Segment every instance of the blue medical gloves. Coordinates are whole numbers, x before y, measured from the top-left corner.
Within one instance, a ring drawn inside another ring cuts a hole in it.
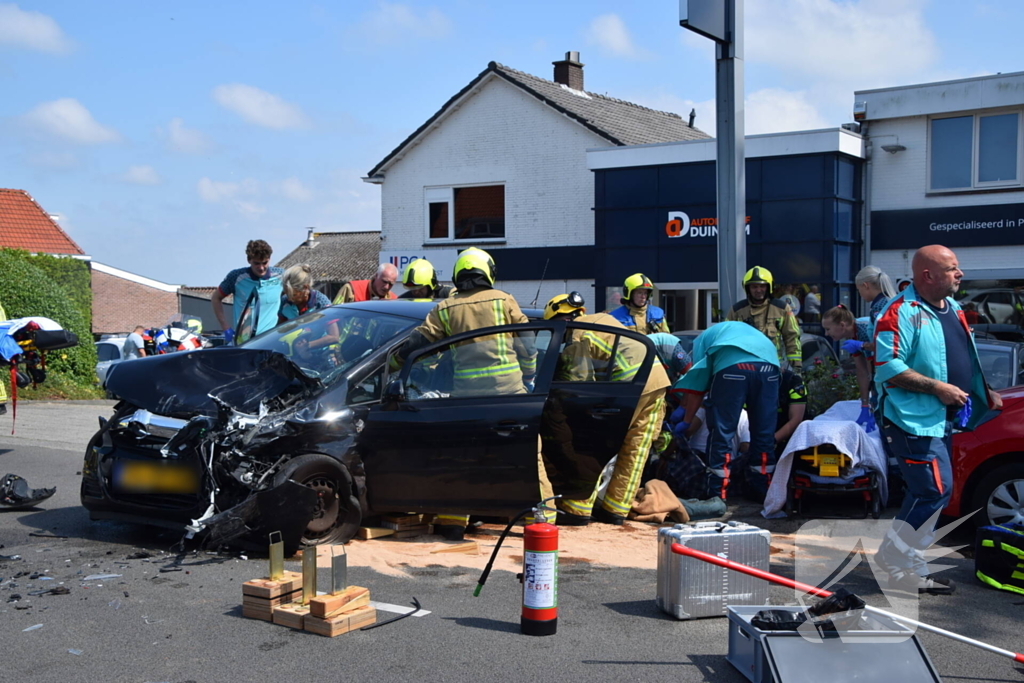
[[[851,354],[859,353],[864,345],[864,342],[853,339],[844,340],[841,345],[841,349]]]
[[[687,437],[685,432],[690,428],[690,423],[683,421],[679,421],[672,426],[672,431],[675,438],[681,441],[685,441]]]
[[[866,433],[870,433],[876,429],[877,427],[874,416],[870,407],[865,405],[866,406],[862,406],[860,414],[856,421],[857,424],[863,426]]]
[[[965,403],[958,412],[955,419],[955,426],[961,429],[966,428],[972,414],[972,403],[970,397],[968,397]]]
[[[683,420],[685,415],[685,406],[679,406],[672,412],[669,418],[669,422],[673,425]]]
[[[233,328],[224,329],[225,345],[232,345],[234,338],[234,332]]]

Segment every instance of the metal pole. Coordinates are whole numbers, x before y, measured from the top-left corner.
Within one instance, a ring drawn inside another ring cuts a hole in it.
[[[727,40],[716,44],[717,193],[718,205],[718,262],[719,310],[725,311],[743,297],[741,278],[746,269],[746,216],[744,120],[743,11],[743,0],[725,0]]]

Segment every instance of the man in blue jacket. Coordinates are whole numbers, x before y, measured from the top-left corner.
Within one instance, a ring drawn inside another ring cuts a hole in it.
[[[685,405],[672,414],[673,431],[677,439],[682,438],[703,403],[711,437],[707,453],[709,472],[707,497],[727,499],[730,474],[737,454],[733,452],[733,441],[744,404],[747,408],[750,424],[750,448],[748,452],[748,469],[744,474],[751,493],[763,500],[775,469],[775,432],[779,397],[780,367],[776,346],[757,329],[743,322],[728,321],[716,324],[697,337],[691,354],[693,363],[688,372],[674,386],[687,394]]]
[[[907,489],[897,518],[875,555],[875,562],[889,574],[889,587],[921,593],[950,594],[956,589],[952,580],[930,575],[923,553],[932,544],[937,513],[947,505],[953,484],[950,452],[953,429],[973,429],[990,409],[1002,408],[1001,396],[987,387],[972,334],[958,304],[950,297],[958,291],[963,275],[954,252],[941,245],[920,247],[912,260],[913,284],[891,300],[878,317],[875,332],[875,380],[879,401],[879,422],[887,455],[897,461]]]

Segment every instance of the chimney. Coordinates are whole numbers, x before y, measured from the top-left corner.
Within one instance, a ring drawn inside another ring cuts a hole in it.
[[[693,129],[696,116],[695,108],[692,108],[689,117],[688,126]]]
[[[554,68],[554,76],[553,80],[557,83],[565,85],[572,89],[582,91],[584,90],[583,72],[583,65],[579,60],[579,52],[575,51],[566,52],[565,60],[553,62]]]
[[[305,246],[309,247],[313,247],[316,245],[315,236],[315,228],[310,226],[307,230],[307,238]]]

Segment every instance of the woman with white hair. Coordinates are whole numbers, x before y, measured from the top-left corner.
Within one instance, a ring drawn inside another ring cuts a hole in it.
[[[324,294],[314,289],[310,265],[300,264],[289,267],[282,276],[283,298],[280,310],[280,322],[293,319],[308,312],[329,306],[331,302]]]
[[[879,315],[890,299],[896,296],[896,291],[889,276],[876,266],[866,266],[859,271],[855,278],[855,284],[860,295],[864,301],[870,302],[870,318],[873,326]]]

